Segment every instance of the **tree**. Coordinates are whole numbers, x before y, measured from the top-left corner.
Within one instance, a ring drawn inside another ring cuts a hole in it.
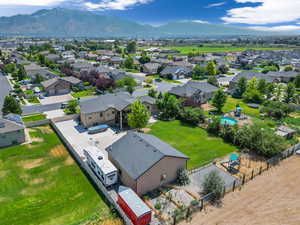
[[[96,81],[96,87],[101,90],[103,91],[104,90],[111,88],[115,88],[115,83],[113,79],[112,81],[112,79],[100,76]]]
[[[68,103],[67,107],[66,108],[70,114],[75,114],[77,111],[77,109],[79,105],[78,100],[70,100]]]
[[[219,112],[222,112],[222,108],[223,108],[226,102],[227,98],[227,96],[225,92],[221,89],[219,89],[214,95],[212,101],[212,105],[216,107]]]
[[[290,65],[289,65],[285,67],[284,70],[285,72],[292,71],[293,71],[293,67]]]
[[[199,124],[200,122],[204,122],[205,118],[204,111],[199,108],[185,107],[181,112],[180,114],[181,120],[190,124],[195,125]]]
[[[211,194],[211,200],[214,202],[218,200],[223,196],[223,192],[225,185],[223,178],[220,175],[218,171],[214,170],[213,170],[206,175],[202,184],[203,190],[203,194],[206,195]]]
[[[148,92],[148,96],[153,97],[151,98],[156,98],[158,93],[157,92],[156,90],[152,88],[152,90],[151,88]]]
[[[240,79],[239,77],[236,88],[234,95],[234,97],[241,98],[245,92],[247,88],[247,79],[245,77],[241,77]]]
[[[267,90],[267,83],[264,79],[260,79],[258,82],[257,89],[261,92],[259,93],[266,94]]]
[[[183,185],[188,185],[190,183],[190,179],[188,175],[188,171],[186,169],[180,168],[177,172],[177,183],[180,185],[185,186]]]
[[[13,96],[9,95],[5,97],[3,106],[2,111],[4,115],[11,113],[17,114],[21,115],[22,114],[22,110],[20,105]]]
[[[290,84],[289,82],[286,88],[286,91],[284,100],[286,103],[290,103],[294,101],[295,95],[296,90],[295,87],[294,83],[290,82]]]
[[[269,128],[262,127],[262,126],[256,123],[252,125],[247,124],[238,129],[235,135],[235,144],[242,148],[248,149],[254,152],[259,155],[262,155],[266,157],[271,157],[276,155],[280,153],[285,150],[287,146],[285,140],[281,137],[275,134],[273,130]]]
[[[137,45],[135,41],[131,41],[133,42],[129,42],[126,47],[127,52],[130,54],[131,53],[135,53],[137,48]]]
[[[252,79],[247,82],[247,87],[245,93],[243,94],[243,98],[245,102],[261,103],[263,101],[263,97],[261,93],[258,89],[258,82],[256,78],[257,77],[253,77]]]
[[[269,99],[273,96],[275,89],[275,84],[273,83],[267,83],[266,91],[267,99]]]
[[[128,69],[133,69],[134,67],[134,61],[132,57],[130,56],[126,58],[124,62],[124,67]]]
[[[44,77],[40,74],[38,72],[35,76],[34,80],[32,81],[36,84],[39,84],[44,81]]]
[[[205,73],[205,68],[200,66],[200,65],[197,64],[193,69],[192,74],[192,79],[197,80],[199,80],[204,78],[206,71]]]
[[[132,95],[134,91],[134,88],[131,86],[127,86],[127,88],[126,89],[129,94]]]
[[[206,68],[206,73],[211,76],[213,76],[217,74],[217,69],[216,65],[214,61],[211,61],[207,63]]]
[[[271,101],[266,101],[263,105],[263,106],[260,110],[260,112],[266,114],[267,116],[277,120],[280,120],[285,117],[290,113],[293,111],[292,107],[284,103],[278,101],[274,101],[270,100]]]
[[[209,77],[207,82],[212,85],[218,87],[219,85],[218,81],[216,77],[217,76],[211,76]]]
[[[162,99],[158,99],[156,103],[159,111],[159,115],[160,119],[165,120],[172,120],[176,118],[179,114],[179,107],[180,105],[178,100],[175,96],[168,93],[167,93],[163,95]]]
[[[128,115],[128,123],[131,128],[135,129],[139,129],[143,128],[147,125],[150,118],[150,114],[146,107],[142,104],[142,102],[138,100],[139,101],[135,101],[131,106],[131,111]]]
[[[221,72],[219,73],[225,74],[229,71],[229,67],[225,65],[220,65],[218,68],[218,70]]]
[[[219,119],[215,117],[211,119],[213,120],[211,121],[210,122],[207,127],[207,132],[214,135],[218,136],[221,128],[220,119]]]
[[[140,59],[139,57],[139,61],[141,64],[145,64],[150,62],[150,58],[151,57],[147,56],[146,52],[142,52]]]
[[[300,74],[298,75],[297,75],[294,81],[295,85],[296,88],[300,88]]]
[[[24,66],[20,66],[20,67],[17,72],[17,76],[19,81],[24,80],[27,76],[27,74],[25,70]]]

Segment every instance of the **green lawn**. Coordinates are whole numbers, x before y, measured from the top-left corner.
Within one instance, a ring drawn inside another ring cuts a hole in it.
[[[224,142],[221,138],[211,137],[208,134],[204,129],[197,127],[193,127],[182,123],[176,120],[176,121],[165,122],[163,121],[159,121],[150,126],[151,129],[150,134],[152,134],[164,141],[183,153],[190,157],[188,164],[188,169],[197,168],[209,163],[216,158],[224,156],[232,152],[237,151],[237,148],[231,145]]]
[[[86,91],[81,91],[72,93],[71,95],[75,98],[79,98],[90,97],[94,95],[95,95],[96,92],[92,90],[84,90]]]
[[[59,139],[49,126],[36,128],[31,128],[30,132],[33,143],[25,145],[11,147],[0,150],[0,220],[1,225],[35,225],[82,224],[90,221],[94,221],[98,224],[105,220],[115,220],[109,208],[95,190],[91,184],[63,146]]]
[[[188,55],[188,53],[193,52],[197,53],[198,51],[201,55],[201,53],[205,53],[224,52],[238,52],[243,51],[248,49],[259,50],[281,50],[285,48],[277,48],[255,47],[240,47],[228,46],[224,45],[224,47],[220,47],[220,46],[213,47],[213,45],[211,45],[209,46],[200,47],[194,46],[184,46],[176,47],[178,46],[170,47],[165,47],[165,49],[174,49],[180,51],[180,54],[183,55]]]
[[[34,97],[27,99],[29,103],[35,104],[39,104],[40,102],[38,98],[34,96]]]
[[[27,116],[22,117],[22,118],[25,123],[38,121],[43,120],[47,119],[46,118],[46,115],[41,113],[39,114],[35,114]]]
[[[227,101],[224,107],[223,108],[223,112],[235,111],[234,110],[236,109],[236,105],[239,104],[241,106],[242,110],[243,113],[253,117],[255,117],[259,118],[260,116],[260,114],[259,109],[250,108],[242,99],[238,99],[234,98],[228,96]]]

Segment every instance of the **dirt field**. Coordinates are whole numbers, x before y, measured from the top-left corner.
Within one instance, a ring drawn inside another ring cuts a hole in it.
[[[257,176],[254,180],[249,182],[239,191],[226,195],[221,208],[217,208],[209,206],[202,212],[194,215],[192,221],[189,223],[182,223],[182,225],[186,224],[195,225],[300,225],[300,157],[294,157],[284,160],[279,166],[272,168],[268,171],[264,172],[261,176]]]

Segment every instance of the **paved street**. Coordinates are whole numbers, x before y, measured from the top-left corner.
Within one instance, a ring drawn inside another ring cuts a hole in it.
[[[0,71],[0,104],[1,110],[4,102],[5,95],[6,96],[8,95],[10,90],[11,90],[11,87],[9,82],[6,76],[4,76]]]
[[[56,110],[60,109],[61,105],[61,103],[53,103],[55,104],[41,105],[26,106],[22,106],[23,113],[21,114],[23,115],[27,115],[31,114],[40,113],[48,111]]]

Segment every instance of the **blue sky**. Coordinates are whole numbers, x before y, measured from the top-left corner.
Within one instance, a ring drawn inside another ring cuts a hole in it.
[[[40,9],[47,8],[60,7],[75,8],[84,10],[99,11],[104,14],[120,16],[135,21],[157,25],[171,21],[182,20],[196,20],[200,22],[219,23],[224,23],[239,26],[248,27],[259,30],[284,31],[300,31],[300,0],[8,0],[0,0],[0,16],[9,16],[17,14],[28,14]]]

